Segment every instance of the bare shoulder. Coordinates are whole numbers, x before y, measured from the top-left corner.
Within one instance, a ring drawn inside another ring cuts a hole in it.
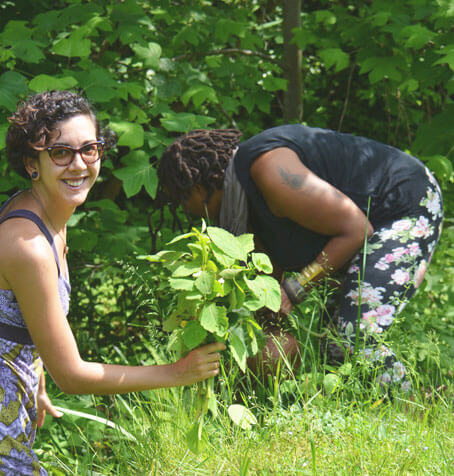
[[[251,175],[253,178],[263,176],[268,176],[270,172],[274,173],[281,167],[290,167],[293,169],[298,169],[305,168],[298,156],[292,149],[285,147],[279,147],[266,152],[265,152],[256,158],[251,167]]]
[[[302,163],[298,156],[293,150],[284,147],[280,147],[264,153],[257,158],[252,165],[250,170],[252,179],[264,197],[272,212],[277,215],[283,214],[281,208],[285,207],[292,193],[297,193],[305,189],[308,178],[311,174],[310,170]]]
[[[13,274],[24,273],[42,273],[46,275],[53,272],[57,273],[52,250],[46,238],[36,225],[29,220],[22,218],[14,218],[3,222],[0,226],[0,242],[2,245],[0,248],[0,288],[10,288]]]

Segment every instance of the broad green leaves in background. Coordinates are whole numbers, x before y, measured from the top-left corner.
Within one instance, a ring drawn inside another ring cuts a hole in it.
[[[18,73],[11,71],[7,71],[0,76],[0,105],[4,108],[9,111],[15,111],[16,109],[17,99],[19,95],[24,93],[27,89],[25,77]]]
[[[149,210],[137,193],[143,188],[152,199],[157,187],[155,169],[163,149],[177,135],[196,128],[215,127],[239,127],[246,138],[255,132],[282,123],[282,93],[287,87],[282,64],[282,5],[271,8],[253,1],[235,2],[235,8],[228,2],[184,2],[176,4],[158,1],[151,5],[144,1],[106,2],[102,0],[61,2],[46,9],[39,3],[24,7],[26,2],[12,0],[2,7],[0,46],[0,130],[4,130],[7,116],[26,93],[54,89],[81,88],[96,107],[101,118],[109,122],[119,136],[118,159],[101,171],[102,188],[94,192],[119,201],[134,197],[139,208]],[[426,2],[380,0],[346,5],[336,2],[303,5],[302,28],[294,30],[293,42],[303,49],[304,121],[310,125],[333,128],[372,137],[424,157],[438,155],[453,163],[452,125],[448,120],[454,92],[453,69],[452,7],[450,2],[430,0]],[[18,179],[11,175],[12,189]],[[123,194],[115,183],[121,181]],[[144,153],[128,155],[139,150]]]

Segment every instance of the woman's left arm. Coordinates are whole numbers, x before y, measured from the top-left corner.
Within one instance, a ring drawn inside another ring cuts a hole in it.
[[[278,148],[260,155],[254,162],[251,168],[251,177],[263,196],[272,213],[277,216],[288,218],[306,228],[332,237],[315,260],[326,270],[317,277],[319,278],[331,271],[338,269],[348,262],[361,247],[364,242],[365,236],[370,237],[373,232],[373,227],[365,215],[352,200],[327,182],[321,179],[307,168],[301,161],[295,152],[288,148]]]
[[[61,417],[62,413],[57,410],[53,405],[46,391],[45,375],[43,367],[41,374],[38,388],[37,399],[37,415],[38,413],[37,423],[38,427],[42,427],[45,419],[46,413],[48,413],[54,417]]]

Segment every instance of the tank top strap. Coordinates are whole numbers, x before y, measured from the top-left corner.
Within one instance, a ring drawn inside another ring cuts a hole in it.
[[[44,235],[48,241],[52,248],[56,263],[58,272],[58,276],[60,276],[60,265],[58,255],[52,236],[44,223],[40,217],[35,213],[29,210],[23,209],[17,209],[9,212],[0,218],[0,224],[7,220],[11,218],[25,218],[30,220],[36,224]]]
[[[11,201],[17,196],[23,192],[23,190],[20,190],[16,192],[3,203],[1,204],[0,209],[0,214]]]

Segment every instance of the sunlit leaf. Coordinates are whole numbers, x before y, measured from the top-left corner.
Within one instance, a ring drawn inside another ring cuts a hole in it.
[[[78,81],[73,77],[69,76],[61,77],[52,76],[45,74],[35,76],[29,83],[29,88],[34,91],[38,92],[54,90],[62,90],[69,89],[77,85]]]
[[[204,295],[208,295],[213,291],[213,287],[215,278],[215,274],[209,271],[203,270],[197,277],[194,283],[195,287]]]
[[[247,371],[246,370],[247,354],[247,349],[243,332],[241,328],[236,328],[231,331],[229,339],[229,347],[235,360],[243,372]]]
[[[252,261],[254,265],[257,269],[258,271],[263,272],[267,274],[272,273],[273,269],[273,267],[270,258],[264,253],[252,253],[251,256]]]
[[[242,260],[246,260],[247,256],[247,252],[246,248],[242,245],[241,241],[236,237],[227,231],[221,228],[215,227],[207,227],[207,231],[208,235],[215,245],[222,251],[229,256],[236,259]]]
[[[242,405],[238,404],[233,404],[228,407],[228,412],[229,416],[234,423],[239,426],[244,430],[248,430],[252,428],[252,426],[257,424],[257,419],[250,410]]]
[[[113,172],[115,176],[122,180],[125,193],[128,198],[138,193],[143,186],[148,193],[153,198],[155,199],[158,181],[156,169],[149,163],[149,159],[143,151],[135,151],[128,155],[129,158],[125,167],[118,169]]]
[[[223,337],[226,333],[228,328],[229,322],[227,316],[225,307],[221,306],[217,306],[213,303],[204,306],[200,314],[200,322],[202,326],[208,331],[214,333],[220,337]]]
[[[128,146],[133,149],[139,148],[143,146],[144,142],[144,132],[143,128],[140,124],[124,121],[114,121],[109,124],[112,129],[118,134],[118,145]]]

